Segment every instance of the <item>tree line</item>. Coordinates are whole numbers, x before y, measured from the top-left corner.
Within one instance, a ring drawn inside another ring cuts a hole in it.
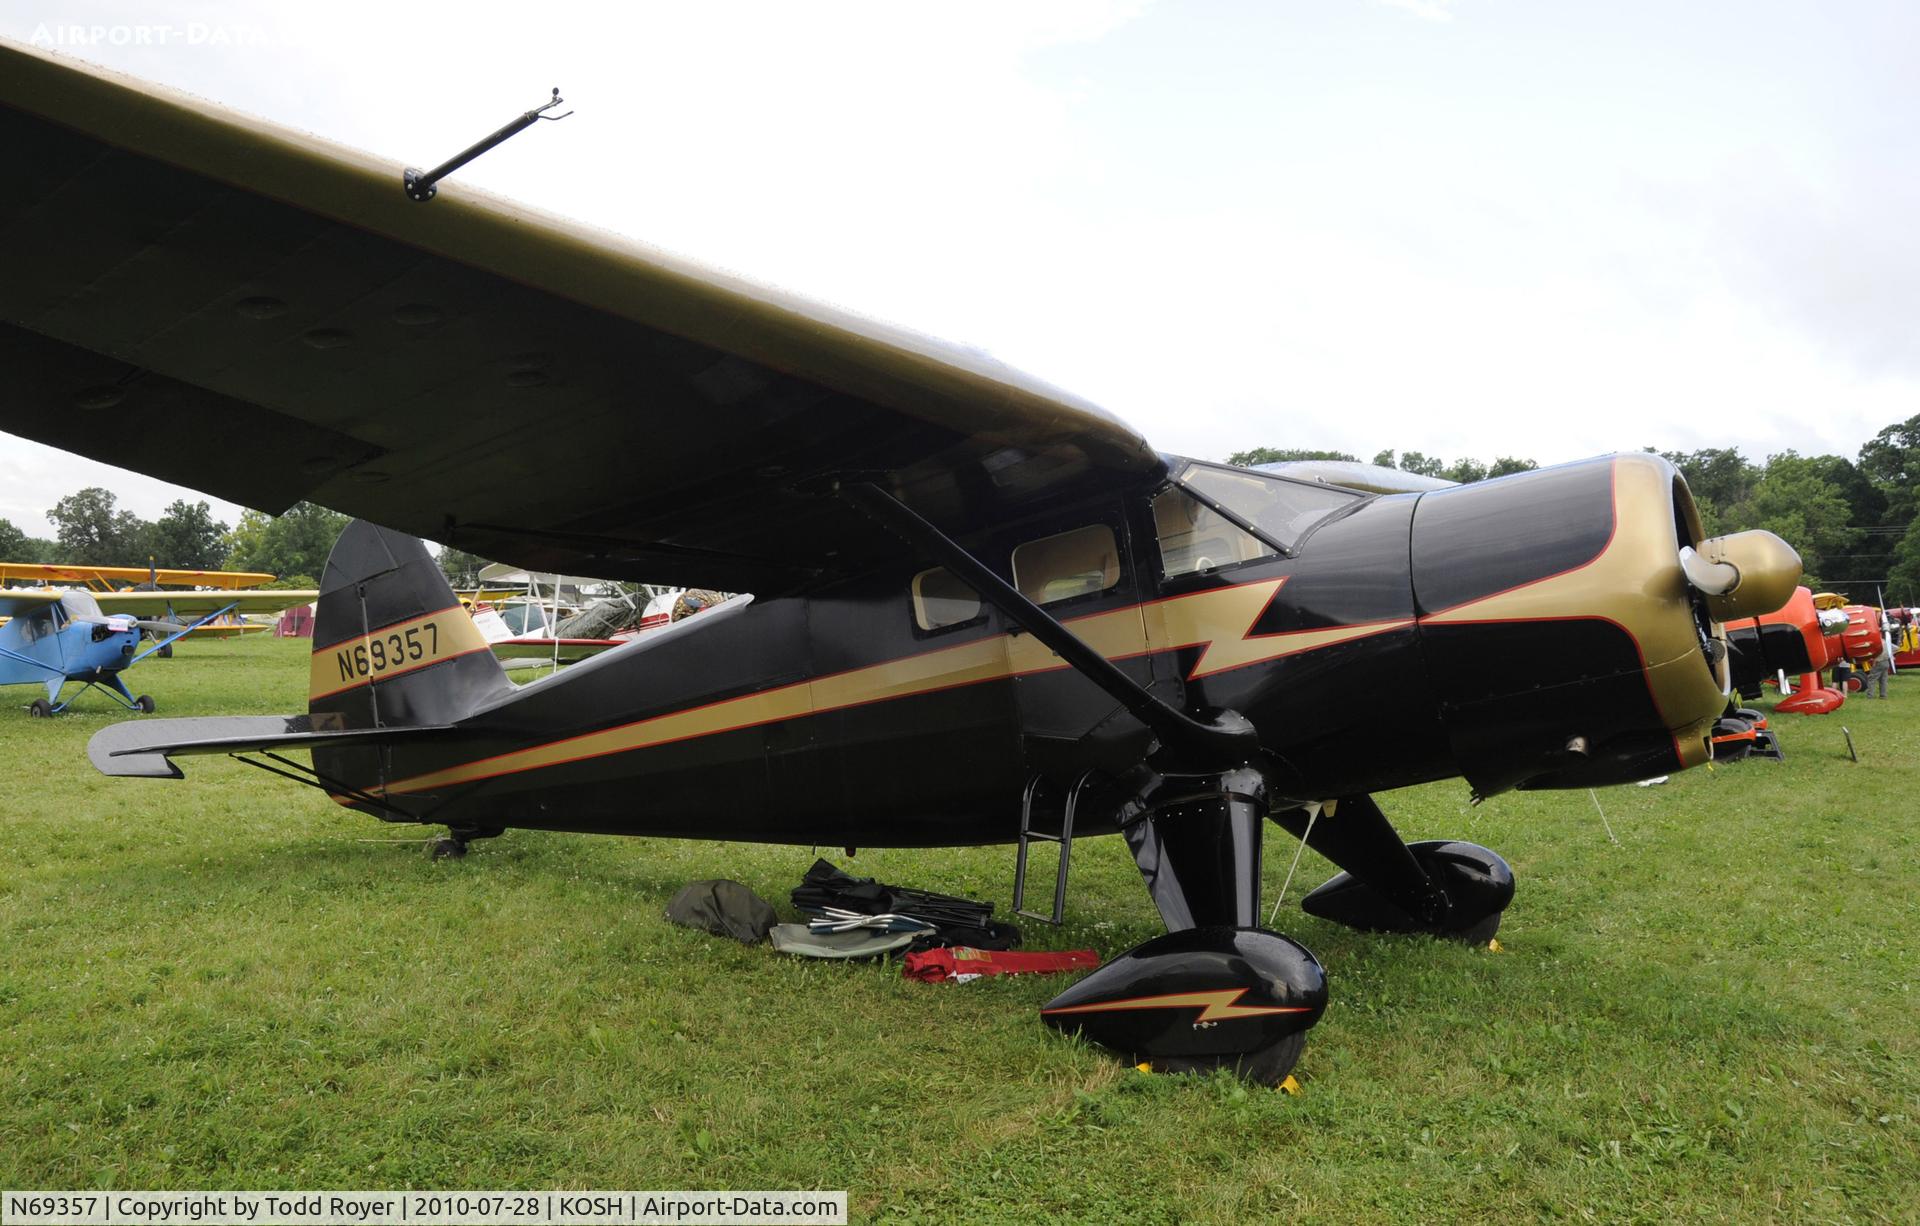
[[[1471,457],[1459,459],[1449,464],[1439,457],[1430,457],[1419,451],[1400,453],[1388,448],[1375,454],[1369,463],[1420,475],[1448,480],[1464,484],[1538,468],[1536,461],[1503,456],[1484,464]],[[1313,460],[1359,462],[1357,455],[1336,451],[1260,447],[1230,455],[1227,463],[1248,466],[1277,462]]]
[[[1709,536],[1759,528],[1776,533],[1800,551],[1811,588],[1831,588],[1859,601],[1873,601],[1879,588],[1889,604],[1920,604],[1920,442],[1920,414],[1882,429],[1851,458],[1835,455],[1804,456],[1790,449],[1753,463],[1732,447],[1680,452],[1644,448],[1673,462],[1686,478]],[[1370,462],[1414,473],[1467,483],[1534,469],[1536,461],[1503,456],[1485,463],[1470,457],[1449,462],[1414,451],[1382,450]],[[1260,447],[1230,455],[1228,463],[1248,465],[1294,460],[1358,461],[1358,456],[1337,451]]]
[[[297,503],[281,516],[247,509],[234,526],[215,519],[207,501],[174,500],[151,522],[119,506],[116,495],[101,487],[88,487],[59,499],[46,515],[57,531],[52,539],[31,536],[9,521],[0,517],[0,561],[31,563],[259,571],[279,575],[279,587],[313,588],[332,545],[350,517],[310,503]]]

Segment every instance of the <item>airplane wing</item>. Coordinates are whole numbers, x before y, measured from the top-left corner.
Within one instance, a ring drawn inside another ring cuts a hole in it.
[[[253,590],[240,592],[151,591],[95,593],[94,597],[103,612],[111,614],[131,614],[146,618],[163,616],[170,608],[178,617],[191,618],[203,616],[233,606],[234,613],[274,613],[294,606],[314,603],[320,595],[316,590]]]
[[[59,602],[60,592],[0,591],[0,618],[12,618]]]
[[[21,580],[60,585],[86,586],[99,583],[114,587],[153,583],[162,585],[230,589],[252,588],[274,580],[274,574],[250,572],[132,567],[97,566],[82,564],[37,564],[0,562],[0,583]]]
[[[402,165],[20,44],[0,43],[0,148],[7,150],[8,189],[0,201],[0,369],[7,379],[0,429],[276,512],[304,499],[526,568],[770,594],[900,546],[827,490],[841,477],[878,481],[951,533],[1077,493],[1162,480],[1166,462],[1118,418],[976,352],[863,319],[446,181],[426,205],[403,194]],[[127,420],[220,420],[219,446],[201,432],[118,429]]]

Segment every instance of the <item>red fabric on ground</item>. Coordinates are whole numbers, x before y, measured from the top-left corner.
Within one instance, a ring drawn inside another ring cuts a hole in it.
[[[1090,950],[1058,951],[988,951],[965,947],[949,947],[908,954],[903,961],[903,976],[927,982],[942,982],[951,979],[993,975],[1028,973],[1048,973],[1096,968],[1101,961],[1097,952]]]

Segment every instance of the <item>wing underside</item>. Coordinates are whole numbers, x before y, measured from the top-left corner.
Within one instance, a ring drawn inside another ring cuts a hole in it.
[[[589,575],[771,592],[893,545],[888,537],[825,493],[839,477],[879,478],[924,514],[955,531],[1090,490],[1159,479],[1164,465],[1136,433],[1103,411],[978,354],[826,308],[448,183],[430,205],[411,203],[400,189],[400,165],[221,109],[187,96],[12,44],[0,44],[0,135],[13,181],[0,196],[0,367],[9,382],[0,428],[273,511],[304,499],[518,565]],[[124,420],[221,420],[217,448],[198,431],[116,429]]]
[[[18,616],[59,603],[60,593],[56,591],[36,592],[9,591],[0,593],[0,618],[9,618]]]

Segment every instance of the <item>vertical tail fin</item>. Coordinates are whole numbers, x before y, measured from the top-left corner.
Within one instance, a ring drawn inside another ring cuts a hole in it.
[[[453,723],[513,689],[482,636],[421,541],[356,519],[341,533],[326,563],[317,607],[310,672],[309,709],[317,728],[351,729]],[[371,755],[376,750],[340,750],[344,756]]]

